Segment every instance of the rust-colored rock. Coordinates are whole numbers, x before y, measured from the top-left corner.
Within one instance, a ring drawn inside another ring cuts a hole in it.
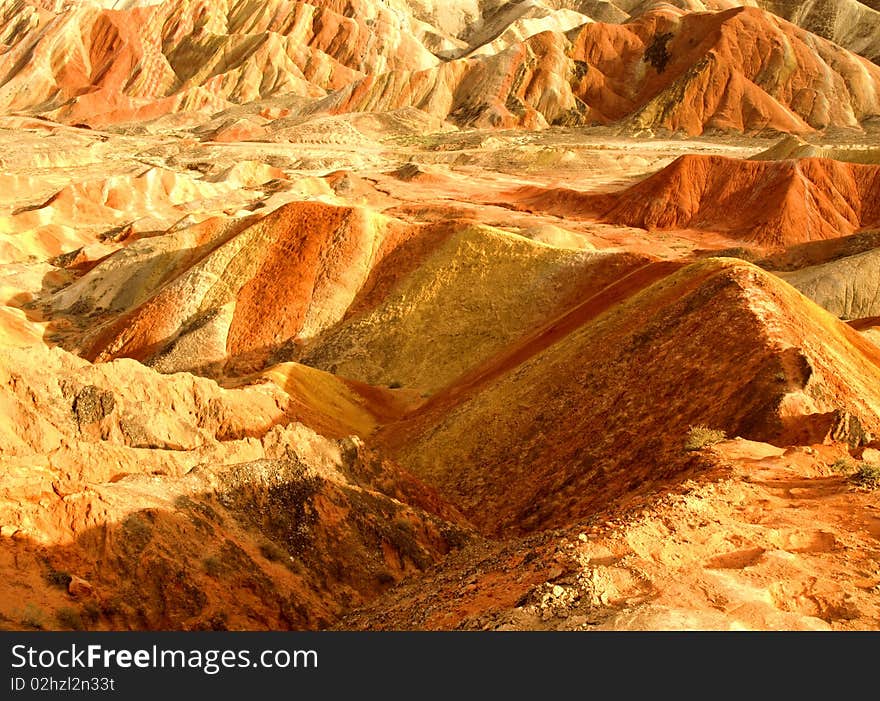
[[[595,195],[560,189],[547,191],[527,188],[515,193],[514,201],[529,209],[583,217],[593,217],[613,223],[653,230],[690,229],[718,232],[738,240],[770,248],[843,237],[862,230],[880,227],[880,166],[845,163],[829,159],[808,158],[777,161],[749,161],[713,156],[687,155],[679,158],[666,168],[624,191],[607,195]]]

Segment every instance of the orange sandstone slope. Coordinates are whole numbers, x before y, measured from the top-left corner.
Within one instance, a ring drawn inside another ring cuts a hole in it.
[[[651,230],[691,229],[715,232],[763,247],[774,248],[847,236],[864,229],[880,226],[880,166],[845,163],[836,160],[813,158],[777,161],[749,161],[718,156],[684,155],[657,173],[619,193],[595,195],[562,189],[523,188],[512,194],[515,207],[567,216],[594,218],[613,223]]]
[[[770,129],[792,132],[806,132],[831,126],[858,127],[861,120],[880,113],[876,87],[880,82],[880,67],[771,14],[754,8],[739,8],[717,13],[685,14],[668,8],[655,10],[625,24],[588,23],[564,34],[547,30],[492,56],[463,59],[424,70],[370,75],[318,102],[315,108],[336,112],[384,110],[413,106],[462,124],[478,126],[540,126],[548,124],[626,123],[637,129],[665,129],[699,135],[709,129],[751,131]]]
[[[4,476],[0,488],[0,627],[17,629],[86,627],[90,629],[295,629],[325,627],[353,605],[366,602],[403,577],[424,569],[471,537],[457,513],[436,494],[372,455],[354,438],[332,441],[293,419],[288,395],[270,382],[229,391],[189,374],[161,375],[129,359],[93,365],[59,349],[31,348],[0,351],[0,470]]]
[[[621,252],[590,252],[557,248],[490,227],[459,225],[441,239],[429,228],[413,239],[412,246],[402,246],[375,268],[359,296],[340,322],[302,345],[298,358],[301,362],[365,382],[381,385],[397,384],[429,395],[464,377],[490,359],[518,345],[551,322],[563,318],[587,299],[651,261],[644,256]],[[429,252],[412,250],[425,245],[433,246]]]
[[[727,10],[742,6],[755,6],[772,13],[806,30],[836,43],[877,63],[880,58],[880,15],[877,10],[880,5],[875,0],[757,0],[649,0],[641,2],[622,2],[615,5],[607,5],[617,11],[618,16],[612,15],[613,21],[624,22],[661,5],[671,5],[688,12],[698,12]],[[598,13],[593,15],[595,19],[600,19]]]
[[[7,48],[0,56],[0,110],[33,111],[70,122],[83,121],[93,125],[155,117],[168,112],[205,109],[215,111],[229,105],[281,93],[317,98],[368,73],[396,68],[421,69],[438,63],[394,12],[369,3],[306,3],[284,0],[221,3],[168,0],[159,4],[122,10],[106,10],[90,3],[77,3],[57,14],[36,10],[27,3],[7,3],[0,31]]]
[[[682,442],[689,426],[703,424],[748,438],[786,445],[822,442],[831,434],[860,446],[880,429],[880,351],[856,332],[770,274],[742,261],[718,258],[696,263],[639,289],[547,347],[539,344],[536,352],[461,389],[440,393],[408,418],[380,431],[377,441],[408,470],[439,490],[485,533],[510,534],[572,523],[621,498],[681,477],[691,464]]]
[[[93,360],[133,357],[163,372],[188,371],[227,377],[254,372],[291,359],[368,385],[395,385],[431,393],[628,273],[650,261],[646,256],[621,252],[601,252],[555,247],[497,228],[457,220],[425,225],[411,224],[359,208],[296,201],[263,216],[253,215],[226,225],[215,219],[163,235],[139,239],[100,261],[73,283],[55,293],[44,311],[64,335],[64,344]]]
[[[696,134],[713,129],[751,131],[770,129],[800,133],[831,126],[854,127],[879,111],[880,66],[760,9],[736,8],[719,12],[688,13],[665,5],[624,24],[585,22],[565,32],[549,30],[528,35],[497,52],[473,50],[468,56],[446,61],[460,42],[414,17],[409,10],[366,2],[303,2],[239,0],[228,5],[171,0],[153,6],[116,11],[79,3],[55,15],[23,3],[10,5],[0,28],[6,48],[0,55],[0,110],[28,112],[64,121],[95,125],[154,118],[170,112],[211,111],[272,96],[290,96],[290,108],[331,113],[392,110],[410,106],[463,125],[540,128],[552,124],[627,124],[638,129],[665,129]]]
[[[55,302],[57,308],[104,312],[105,324],[86,337],[84,356],[99,360],[130,356],[166,371],[189,370],[204,371],[228,361],[242,372],[262,368],[271,354],[282,345],[313,334],[339,319],[352,300],[375,262],[383,253],[385,236],[394,237],[394,221],[360,208],[336,207],[315,202],[298,202],[285,205],[263,218],[248,218],[242,225],[222,228],[196,249],[188,251],[180,234],[142,240],[102,262],[69,290],[61,292]],[[165,247],[164,257],[154,254]]]
[[[336,625],[336,629],[606,630],[875,630],[880,616],[880,570],[877,566],[878,491],[855,488],[848,476],[828,469],[840,454],[834,446],[782,448],[745,440],[728,440],[701,451],[700,459],[711,469],[667,492],[614,507],[570,528],[468,547],[445,558],[444,565],[404,582]]]
[[[862,117],[877,113],[876,86],[880,71],[877,66],[768,13],[753,8],[740,8],[714,14],[690,14],[675,18],[661,13],[642,19],[648,25],[638,37],[646,49],[630,59],[630,71],[615,69],[612,52],[593,37],[590,25],[574,41],[573,56],[600,70],[597,77],[588,68],[580,85],[588,105],[594,90],[609,98],[604,104],[607,117],[613,120],[632,113],[635,126],[660,127],[696,134],[712,128],[750,130],[766,128],[795,131],[832,126],[855,126]],[[634,49],[631,39],[616,40],[613,51],[627,54]],[[648,64],[634,82],[630,76],[636,57]]]

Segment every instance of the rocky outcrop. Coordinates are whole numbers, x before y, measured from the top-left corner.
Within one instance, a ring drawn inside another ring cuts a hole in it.
[[[291,418],[288,395],[270,382],[231,391],[190,375],[163,376],[128,360],[93,366],[60,350],[30,349],[0,354],[0,401],[4,415],[0,463],[4,478],[0,494],[0,567],[16,561],[20,575],[0,583],[0,610],[7,625],[22,628],[283,629],[325,627],[352,605],[372,598],[405,575],[421,571],[472,537],[462,518],[435,493],[400,474],[354,439],[328,440]]]
[[[819,265],[806,267],[794,272],[783,274],[787,281],[814,301],[842,319],[856,319],[880,316],[880,277],[877,272],[880,267],[880,250],[875,249],[856,255],[846,257]]]

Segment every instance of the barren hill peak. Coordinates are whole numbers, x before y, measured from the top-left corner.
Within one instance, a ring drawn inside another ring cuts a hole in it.
[[[732,238],[765,247],[776,248],[805,242],[842,237],[880,224],[880,212],[875,205],[880,186],[880,167],[819,158],[804,158],[768,161],[746,160],[691,154],[679,157],[667,167],[625,190],[611,194],[591,194],[568,190],[545,191],[526,188],[514,194],[514,201],[521,207],[598,218],[610,222],[652,230],[690,229],[719,232]]]
[[[771,275],[740,261],[713,258],[632,290],[630,296],[515,367],[457,397],[453,406],[434,401],[379,436],[405,467],[445,493],[473,522],[490,534],[561,526],[586,517],[606,499],[655,484],[689,468],[689,457],[682,447],[689,426],[701,424],[735,435],[785,444],[789,440],[821,441],[845,413],[860,417],[865,430],[876,434],[880,424],[880,352],[854,331]],[[814,348],[809,340],[817,336],[829,339],[826,347]],[[659,402],[665,408],[661,417],[655,410]],[[851,377],[857,384],[840,384]]]

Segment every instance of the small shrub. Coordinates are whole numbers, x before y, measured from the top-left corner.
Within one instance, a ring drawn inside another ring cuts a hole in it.
[[[193,507],[194,503],[192,499],[185,495],[179,495],[174,498],[173,502],[174,508],[180,511],[185,511],[189,510]]]
[[[122,599],[118,597],[114,597],[114,598],[102,600],[99,605],[100,613],[107,618],[111,618],[125,614],[127,608]]]
[[[84,630],[85,628],[80,612],[72,607],[62,607],[56,611],[55,616],[56,620],[60,626],[77,631]]]
[[[221,612],[213,615],[207,622],[208,629],[215,631],[229,631],[227,613]]]
[[[377,574],[377,579],[380,585],[387,586],[396,582],[395,578],[392,573],[386,570],[380,570]]]
[[[836,473],[850,473],[854,471],[856,467],[855,463],[852,459],[845,457],[840,457],[829,467]]]
[[[151,526],[144,520],[144,516],[138,513],[131,513],[122,523],[122,530],[125,540],[126,545],[138,554],[144,550],[149,543],[153,536]]]
[[[668,32],[655,35],[652,42],[646,49],[643,56],[643,60],[649,63],[660,73],[664,72],[671,57],[667,45],[674,36],[673,33]]]
[[[54,586],[65,589],[67,589],[73,577],[68,572],[51,570],[45,574],[46,581]]]
[[[880,487],[880,464],[863,462],[859,464],[858,468],[852,478],[855,483],[861,486],[873,489]]]
[[[289,555],[283,549],[273,542],[269,541],[265,541],[259,547],[260,551],[264,558],[272,562],[285,562],[289,560]]]
[[[688,430],[686,439],[684,445],[685,450],[692,451],[698,450],[706,446],[718,443],[726,439],[726,435],[725,431],[717,429],[711,429],[704,425],[691,426]]]
[[[89,601],[84,604],[81,614],[82,618],[89,624],[93,625],[98,622],[101,616],[101,609],[97,603]]]
[[[223,568],[221,560],[215,556],[208,556],[202,561],[203,569],[207,575],[213,578],[217,578],[221,575]]]
[[[32,603],[28,603],[20,615],[19,622],[26,627],[41,630],[45,628],[45,613],[38,607]]]

